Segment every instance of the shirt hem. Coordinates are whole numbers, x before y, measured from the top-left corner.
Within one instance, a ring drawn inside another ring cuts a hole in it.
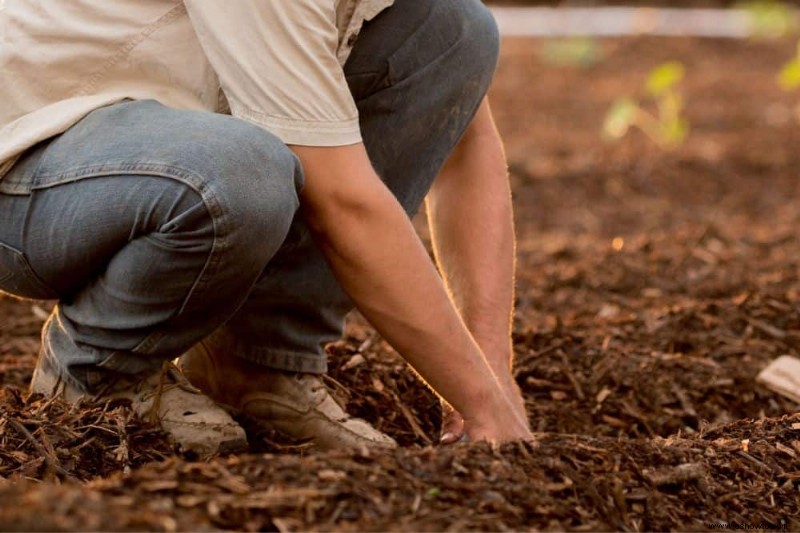
[[[358,118],[339,121],[314,121],[277,117],[249,109],[229,98],[232,116],[251,122],[275,135],[288,145],[312,146],[343,146],[355,144],[362,142],[361,133]]]

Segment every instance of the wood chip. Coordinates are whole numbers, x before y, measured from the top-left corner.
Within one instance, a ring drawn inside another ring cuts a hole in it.
[[[342,366],[342,370],[350,370],[359,366],[365,363],[366,361],[365,357],[359,353],[354,355]]]
[[[785,453],[793,458],[797,458],[797,453],[791,448],[781,443],[776,443],[776,448],[780,451]]]
[[[347,478],[347,473],[343,471],[330,469],[321,469],[317,474],[317,476],[320,480],[333,482],[340,481]]]
[[[775,327],[761,320],[750,317],[746,317],[746,321],[754,327],[754,328],[759,330],[769,336],[781,340],[786,339],[788,335],[786,331]]]
[[[773,391],[796,402],[800,403],[800,360],[790,355],[783,355],[771,363],[757,375],[756,381],[762,384]]]
[[[607,388],[603,388],[597,395],[596,398],[596,403],[601,404],[612,394],[611,390]]]
[[[644,475],[653,485],[660,486],[674,484],[681,484],[702,478],[705,473],[705,467],[700,463],[686,463],[667,469],[663,469],[649,472],[645,471]]]

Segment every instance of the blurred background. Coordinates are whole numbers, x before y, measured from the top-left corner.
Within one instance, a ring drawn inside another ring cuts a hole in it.
[[[800,351],[800,85],[797,2],[761,1],[741,2],[694,0],[637,3],[581,1],[541,2],[507,0],[491,2],[504,34],[499,70],[490,96],[509,157],[519,239],[516,331],[522,382],[528,383],[529,408],[538,430],[635,436],[697,430],[701,426],[749,417],[776,416],[796,409],[797,405],[754,382],[758,372],[778,355]]]

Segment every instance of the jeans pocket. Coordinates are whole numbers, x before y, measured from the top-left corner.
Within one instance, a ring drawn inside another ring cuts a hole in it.
[[[20,251],[0,242],[0,291],[19,297],[35,299],[57,299],[56,293],[45,284],[34,272],[24,254]]]

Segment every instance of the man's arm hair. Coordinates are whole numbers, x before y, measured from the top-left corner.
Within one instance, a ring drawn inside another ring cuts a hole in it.
[[[363,144],[334,148],[292,147],[303,165],[307,181],[301,199],[301,211],[338,280],[362,313],[386,339],[416,370],[429,385],[464,415],[469,438],[499,441],[530,437],[525,416],[509,401],[480,349],[468,331],[446,292],[443,284],[403,209],[372,168]]]

